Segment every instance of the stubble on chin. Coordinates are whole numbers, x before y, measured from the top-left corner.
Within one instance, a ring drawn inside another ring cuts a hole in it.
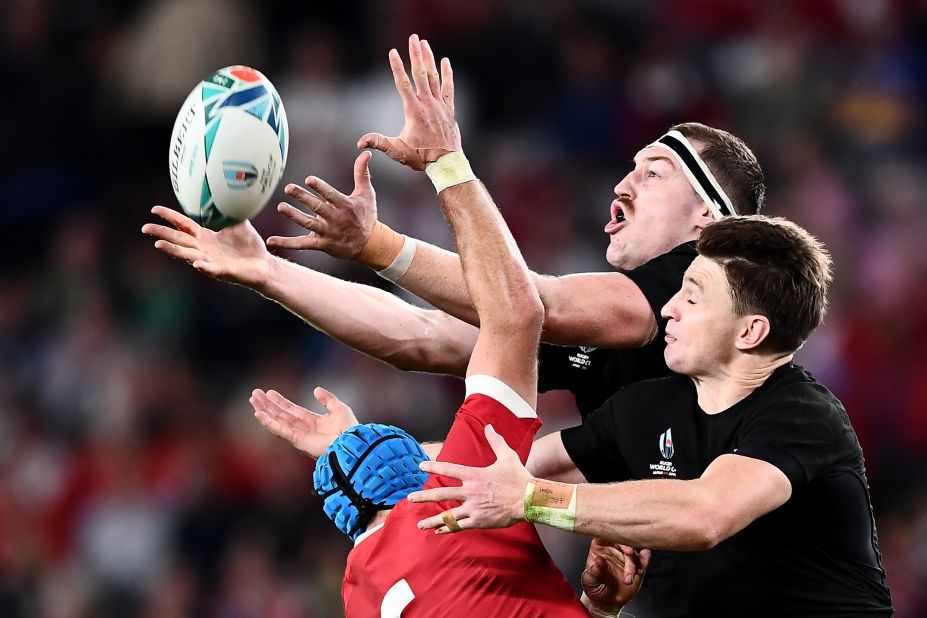
[[[640,265],[632,254],[622,245],[610,244],[606,252],[606,258],[610,265],[616,270],[622,272],[626,272],[632,270]]]

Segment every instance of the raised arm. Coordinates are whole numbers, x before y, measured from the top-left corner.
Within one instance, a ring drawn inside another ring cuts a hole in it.
[[[268,246],[296,249],[321,250],[335,257],[354,260],[367,265],[438,308],[473,325],[479,325],[479,319],[465,280],[460,258],[457,254],[399,234],[377,220],[376,202],[363,193],[340,194],[316,176],[305,179],[315,194],[294,185],[286,187],[287,194],[312,212],[311,216],[288,204],[281,204],[277,210],[310,232],[306,235],[292,238],[270,237]],[[643,293],[630,279],[619,273],[589,273],[556,278],[531,273],[546,311],[542,339],[553,343],[613,347],[637,347],[648,341],[656,331],[656,319]],[[373,133],[361,137],[357,147],[378,149],[400,163],[419,171],[446,151],[448,144],[423,143],[421,137],[436,128],[440,118],[426,114],[407,97],[413,84],[406,74],[398,55],[393,50],[390,60],[397,89],[403,99],[405,126],[397,137]],[[422,44],[414,35],[410,39],[410,54]],[[419,78],[413,69],[413,80],[430,79],[423,71]],[[443,199],[453,201],[459,198],[455,191]],[[460,142],[458,133],[446,136]]]
[[[477,335],[477,329],[440,311],[418,308],[380,289],[341,280],[271,255],[260,236],[247,221],[217,232],[203,228],[181,213],[157,205],[152,212],[166,221],[170,226],[148,223],[141,230],[156,239],[155,247],[173,257],[185,261],[204,274],[249,288],[280,304],[314,327],[341,342],[401,369],[463,376]]]
[[[648,342],[656,331],[656,318],[643,293],[631,279],[620,273],[585,273],[556,277],[545,276],[531,272],[545,310],[542,339],[547,342],[565,345],[588,345],[613,348],[638,347]],[[463,284],[458,255],[427,243],[416,241],[414,257],[404,275],[396,280],[397,284],[450,314],[472,324],[479,324]]]
[[[398,52],[390,50],[390,63],[408,116],[418,121],[418,127],[406,128],[399,139],[421,158],[421,162],[437,188],[442,209],[449,222],[454,239],[460,253],[464,279],[480,321],[480,331],[467,368],[467,375],[490,375],[504,382],[532,407],[536,406],[537,365],[536,353],[543,316],[543,307],[524,261],[502,217],[485,188],[474,176],[462,152],[459,133],[454,116],[454,86],[451,65],[446,58],[442,60],[440,74],[429,45],[414,37],[409,41],[413,85],[407,76]]]

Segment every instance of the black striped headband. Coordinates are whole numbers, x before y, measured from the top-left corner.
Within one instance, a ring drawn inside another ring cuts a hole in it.
[[[735,213],[730,200],[696,150],[684,135],[676,130],[671,130],[649,146],[660,147],[671,152],[679,162],[686,176],[700,197],[708,204],[714,218],[718,219]]]

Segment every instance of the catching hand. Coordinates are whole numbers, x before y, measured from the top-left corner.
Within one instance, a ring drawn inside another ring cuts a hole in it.
[[[326,415],[319,414],[295,404],[276,391],[254,390],[249,400],[255,412],[255,416],[260,423],[272,433],[286,440],[298,449],[315,458],[320,457],[334,440],[344,431],[358,422],[351,408],[338,399],[335,395],[323,388],[318,387],[313,390],[314,397],[329,411]]]
[[[319,178],[310,175],[305,182],[315,193],[291,183],[285,187],[285,193],[299,202],[314,214],[310,215],[285,202],[279,204],[277,210],[298,225],[306,229],[308,234],[297,237],[287,237],[271,236],[267,241],[268,247],[303,250],[320,250],[336,258],[349,259],[356,257],[366,243],[377,220],[376,197],[369,170],[370,151],[365,151],[358,156],[354,165],[354,176],[355,186],[351,195],[344,195]]]
[[[426,166],[449,152],[462,150],[460,132],[455,117],[453,75],[450,62],[447,58],[442,59],[440,78],[433,53],[427,41],[419,40],[418,35],[412,35],[409,40],[409,52],[412,74],[412,81],[408,76],[399,53],[394,48],[388,53],[395,84],[403,103],[405,125],[397,137],[390,137],[377,133],[369,133],[361,137],[357,144],[358,148],[373,148],[383,152],[393,159],[415,170],[423,171]]]
[[[260,236],[251,224],[247,221],[227,227],[217,232],[204,228],[188,217],[174,210],[161,206],[156,206],[150,211],[174,227],[149,223],[142,226],[142,232],[155,238],[155,248],[172,257],[188,262],[197,270],[215,278],[253,288],[260,288],[268,279],[273,259]]]

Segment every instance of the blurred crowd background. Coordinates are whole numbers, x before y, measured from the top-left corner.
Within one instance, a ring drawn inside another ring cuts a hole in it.
[[[244,289],[214,281],[157,252],[139,230],[156,202],[176,206],[168,175],[168,144],[175,113],[195,82],[223,66],[248,63],[275,82],[289,114],[291,147],[285,181],[300,182],[311,172],[349,191],[356,139],[369,130],[395,134],[403,119],[385,55],[417,32],[455,63],[461,128],[469,157],[504,213],[531,267],[549,274],[606,269],[604,226],[614,184],[629,170],[632,155],[675,122],[695,120],[730,130],[747,140],[766,170],[769,192],[766,214],[790,217],[823,239],[834,254],[837,272],[827,321],[800,352],[800,359],[844,401],[865,451],[883,558],[899,617],[927,616],[927,100],[927,3],[922,0],[596,0],[411,0],[316,3],[279,0],[7,0],[0,4],[0,80],[3,84],[0,280],[0,616],[324,617],[340,615],[340,584],[349,543],[324,517],[311,490],[311,461],[259,427],[246,400],[252,387],[273,388],[312,408],[311,387],[324,384],[350,404],[362,419],[398,423],[422,439],[442,439],[463,394],[462,383],[454,379],[402,373],[330,341],[278,306]],[[372,165],[382,220],[395,229],[448,247],[452,246],[429,182],[377,154]],[[544,535],[571,581],[577,582],[588,544],[563,534]],[[317,255],[293,254],[286,257],[354,281],[388,286],[364,269]],[[549,394],[540,401],[547,431],[576,422],[570,395]],[[271,204],[254,222],[263,236],[297,233]]]

